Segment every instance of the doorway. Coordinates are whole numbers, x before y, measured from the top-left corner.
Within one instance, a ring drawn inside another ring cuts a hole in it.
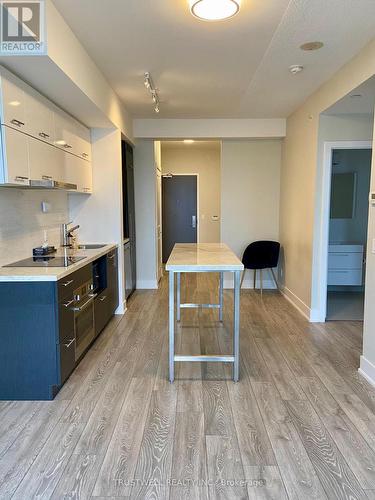
[[[162,225],[163,229],[162,236],[162,251],[163,263],[166,263],[173,248],[176,243],[197,243],[198,205],[198,174],[180,175],[165,174],[162,178]]]
[[[369,209],[368,199],[370,188],[372,149],[356,149],[332,149],[331,164],[331,184],[330,207],[328,253],[327,304],[326,320],[337,320],[362,321],[364,316],[365,259],[367,243],[368,217]]]

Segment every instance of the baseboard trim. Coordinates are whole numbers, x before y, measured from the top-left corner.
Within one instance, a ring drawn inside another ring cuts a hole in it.
[[[298,297],[289,289],[286,287],[284,287],[280,289],[280,290],[283,295],[310,323],[311,321],[311,311],[309,307]]]
[[[136,289],[158,289],[158,284],[156,280],[137,280],[136,287]]]
[[[360,361],[360,368],[358,369],[358,373],[363,377],[374,387],[375,387],[375,365],[373,364],[362,355],[361,354]]]
[[[126,312],[127,311],[126,300],[124,300],[122,304],[119,305],[114,314],[117,315],[124,315]]]

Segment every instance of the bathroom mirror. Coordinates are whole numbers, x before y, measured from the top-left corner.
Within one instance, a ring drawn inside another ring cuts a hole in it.
[[[356,181],[356,173],[351,172],[351,173],[332,174],[331,197],[331,213],[330,215],[331,219],[349,219],[353,218],[355,209]]]

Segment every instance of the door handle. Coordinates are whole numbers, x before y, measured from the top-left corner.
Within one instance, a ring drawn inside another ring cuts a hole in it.
[[[194,214],[192,217],[192,228],[196,228],[197,222],[197,218]]]

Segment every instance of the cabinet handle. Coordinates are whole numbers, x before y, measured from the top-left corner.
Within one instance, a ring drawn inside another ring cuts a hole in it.
[[[108,255],[108,258],[112,260],[113,259],[115,258],[115,253],[111,254],[113,255]]]
[[[107,299],[107,296],[104,296],[99,299],[102,303],[103,302]]]
[[[86,153],[82,153],[82,156],[86,158],[88,157],[88,154]]]
[[[66,346],[64,347],[69,348],[75,341],[75,339],[70,339],[68,343],[63,345]]]
[[[52,176],[43,175],[42,178],[44,180],[52,180],[53,179]]]
[[[75,280],[70,280],[64,283],[62,283],[62,286],[66,287],[73,283],[74,281]]]
[[[78,312],[80,312],[86,309],[93,301],[96,298],[97,294],[90,294],[89,296],[90,298],[81,306],[79,307],[75,307],[74,306],[73,311]]]
[[[11,123],[20,127],[20,126],[24,126],[25,124],[25,123],[21,121],[16,119],[12,119],[11,122]]]
[[[16,175],[15,180],[28,180],[28,177],[22,176],[17,176]]]
[[[43,132],[40,132],[39,135],[40,137],[45,138],[49,138],[50,136],[50,135]]]
[[[72,147],[72,146],[68,144],[64,144],[63,147],[67,149],[71,149]]]
[[[73,299],[67,302],[62,304],[65,308],[67,308],[75,302],[75,300]]]

